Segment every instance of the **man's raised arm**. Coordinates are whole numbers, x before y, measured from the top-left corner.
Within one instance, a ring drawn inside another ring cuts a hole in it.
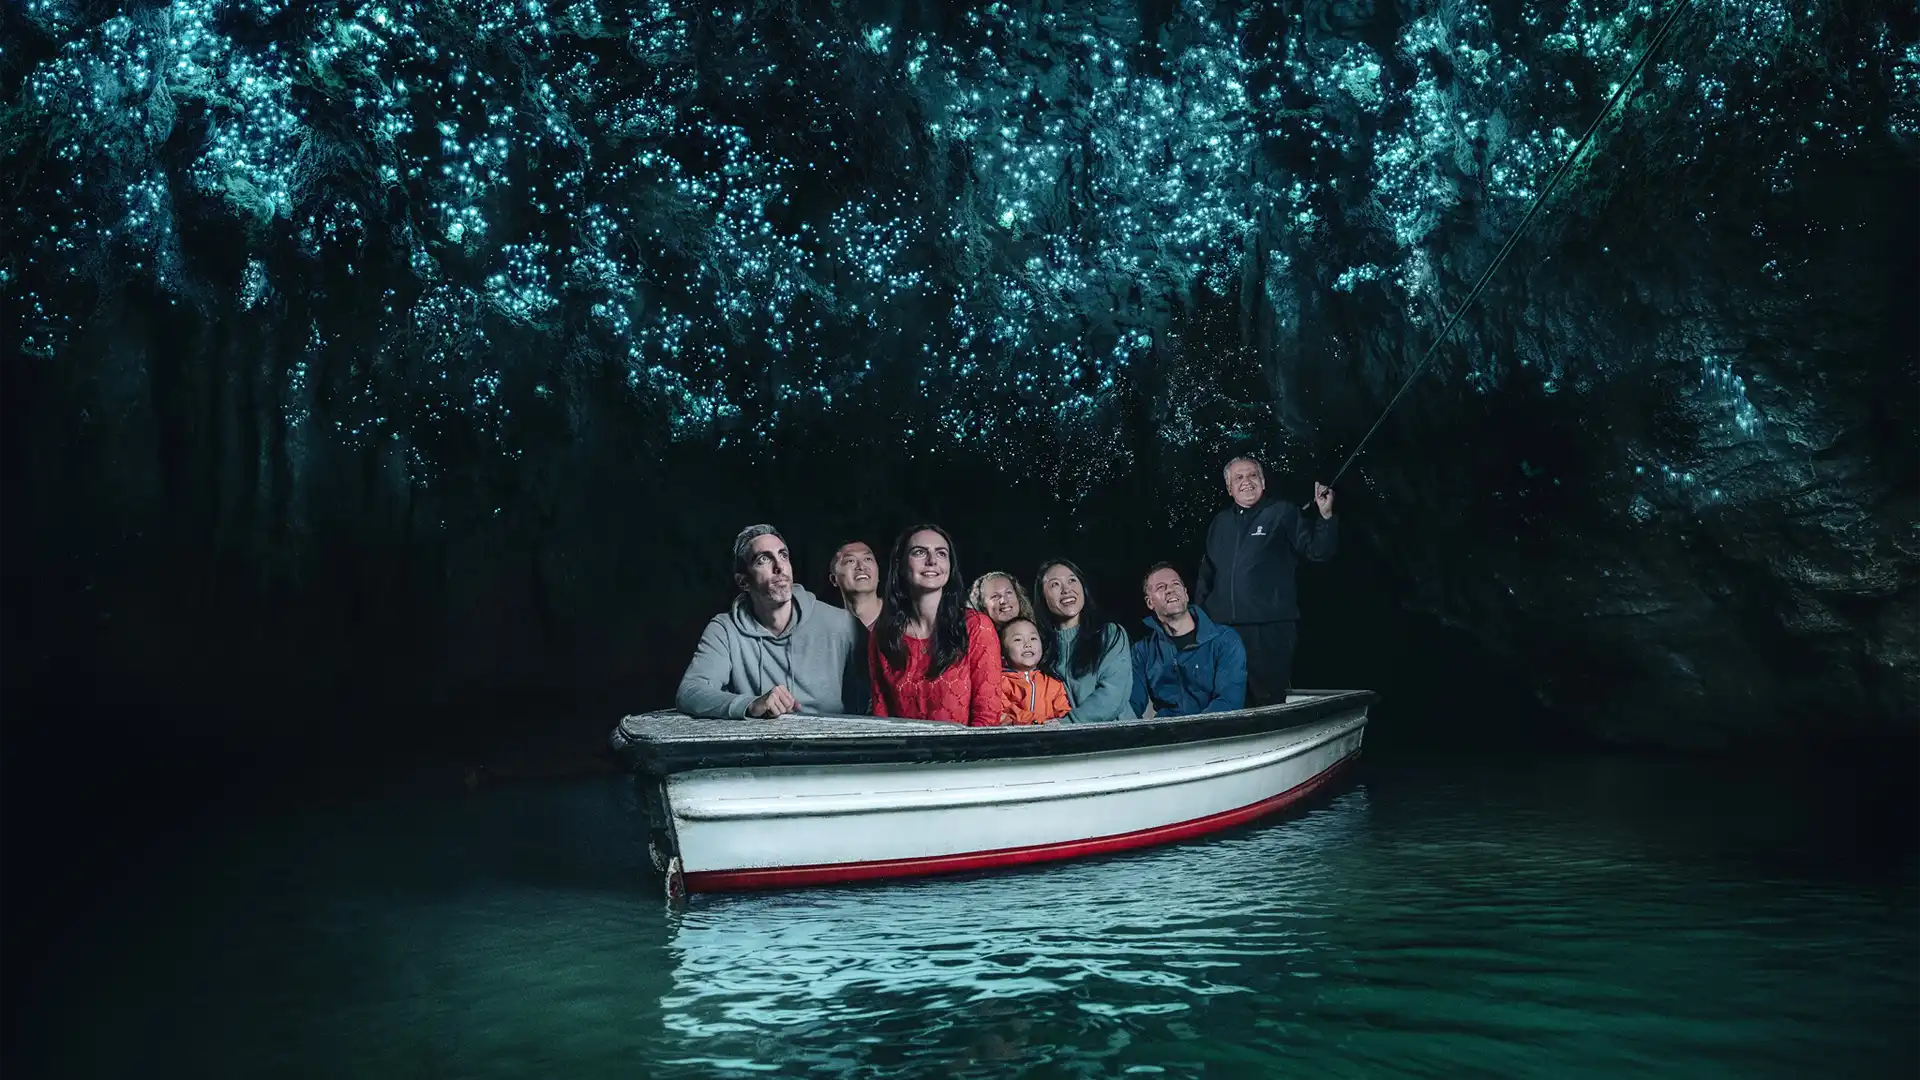
[[[1294,510],[1290,539],[1293,549],[1299,557],[1316,562],[1329,561],[1335,553],[1338,533],[1336,517],[1329,516],[1323,517],[1311,503],[1307,511]]]

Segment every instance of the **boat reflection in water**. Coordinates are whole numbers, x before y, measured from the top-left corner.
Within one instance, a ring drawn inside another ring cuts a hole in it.
[[[959,1071],[1051,1061],[1053,1067],[1104,1073],[1123,1050],[1125,1060],[1194,1060],[1197,1031],[1178,1017],[1220,996],[1257,994],[1276,971],[1312,978],[1328,960],[1317,947],[1339,905],[1337,882],[1370,818],[1366,789],[1332,789],[1263,824],[1196,841],[1100,859],[1000,873],[837,888],[707,897],[674,917],[669,940],[673,988],[661,1002],[667,1030],[685,1044],[668,1059],[708,1069],[861,1070]],[[1163,1053],[1140,1044],[1142,1038],[1168,1040]]]

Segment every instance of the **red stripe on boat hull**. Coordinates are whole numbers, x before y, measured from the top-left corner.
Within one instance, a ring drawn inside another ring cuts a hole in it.
[[[716,892],[844,883],[864,880],[931,875],[1068,859],[1173,842],[1227,829],[1272,814],[1324,787],[1359,754],[1357,750],[1296,787],[1253,804],[1195,819],[1110,836],[980,852],[867,862],[717,871],[687,872],[684,877],[688,892]]]

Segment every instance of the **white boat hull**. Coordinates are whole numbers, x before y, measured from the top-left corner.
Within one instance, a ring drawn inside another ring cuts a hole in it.
[[[779,887],[979,869],[1091,855],[1203,835],[1278,811],[1324,785],[1360,751],[1366,722],[1365,700],[1294,726],[1195,741],[1006,759],[693,768],[660,777],[658,812],[690,891]]]

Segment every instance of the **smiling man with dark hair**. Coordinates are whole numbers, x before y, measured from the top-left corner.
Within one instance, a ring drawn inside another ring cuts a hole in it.
[[[843,609],[854,615],[864,627],[871,628],[882,607],[878,593],[880,580],[876,556],[868,543],[856,540],[843,544],[836,550],[829,567],[829,581],[840,595]]]
[[[831,714],[845,712],[844,685],[855,642],[856,624],[850,613],[822,602],[793,581],[791,557],[786,542],[774,526],[762,524],[743,529],[735,538],[732,551],[735,583],[740,592],[728,611],[713,617],[704,630],[676,694],[676,707],[689,715],[712,718],[770,717],[791,713]]]
[[[836,551],[829,565],[829,581],[840,595],[842,608],[855,618],[855,642],[843,686],[843,701],[848,712],[865,715],[871,708],[871,690],[866,656],[871,628],[883,608],[878,593],[880,581],[877,559],[867,542],[855,540],[843,544]]]

